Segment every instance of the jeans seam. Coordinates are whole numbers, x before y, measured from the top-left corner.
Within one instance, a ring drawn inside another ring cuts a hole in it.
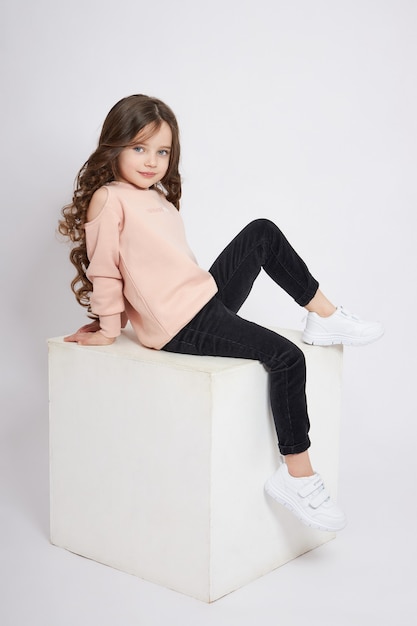
[[[219,340],[225,341],[238,346],[242,348],[248,349],[246,345],[228,338],[222,337],[219,336],[206,331],[200,331],[188,325],[187,326],[187,330],[191,330],[193,332],[213,338]],[[259,350],[259,354],[268,358],[278,358],[264,352],[261,350]],[[280,357],[285,367],[289,368],[290,366],[285,360]],[[189,345],[194,345],[194,344],[187,342],[183,342]],[[261,359],[255,358],[250,359],[258,361]],[[235,357],[238,358],[246,358],[244,357]],[[252,348],[249,349],[254,350]]]
[[[294,446],[294,432],[291,414],[289,407],[289,401],[288,403],[289,398],[288,389],[288,371],[285,371],[285,388],[286,406],[287,416],[290,427],[291,432],[292,444],[290,445]]]
[[[273,249],[270,243],[269,244],[271,249],[271,253],[276,261],[277,262],[283,267],[286,272],[295,283],[299,286],[303,286],[302,282],[299,281],[291,272],[286,265],[282,261],[278,260],[278,256],[277,255]]]
[[[253,251],[259,244],[257,243],[248,251],[246,255],[240,262],[234,270],[230,277],[228,279],[226,283],[225,282],[222,288],[222,292],[223,292],[225,288],[229,285],[232,280],[237,272],[238,272],[241,266],[252,253]],[[263,267],[262,264],[261,267]]]
[[[302,287],[303,283],[298,280],[291,272],[287,265],[279,259],[273,248],[272,243],[266,235],[264,234],[261,240],[263,245],[265,241],[270,249],[271,254],[274,258],[275,262],[282,266],[282,267],[288,275],[298,286]],[[222,294],[239,270],[241,266],[259,245],[259,242],[253,245],[244,257],[240,262],[226,282],[222,287]],[[310,285],[308,285],[305,289],[302,295],[308,292]],[[261,264],[261,268],[266,271],[265,267],[265,263]]]

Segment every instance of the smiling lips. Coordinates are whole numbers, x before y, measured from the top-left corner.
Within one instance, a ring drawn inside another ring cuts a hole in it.
[[[155,176],[157,174],[154,172],[140,172],[138,173],[146,178],[151,178]]]

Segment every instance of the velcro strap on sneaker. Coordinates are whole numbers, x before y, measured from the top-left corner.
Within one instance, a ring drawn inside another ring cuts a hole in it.
[[[308,505],[315,509],[319,508],[330,496],[325,487],[323,481],[319,475],[317,475],[316,480],[310,482],[306,484],[303,488],[298,491],[298,495],[302,498],[307,498],[311,495],[311,499]]]
[[[325,501],[329,499],[330,495],[329,494],[325,488],[323,488],[322,491],[312,498],[308,505],[315,509],[319,508]]]
[[[315,480],[311,480],[298,491],[298,495],[303,498],[307,497],[311,495],[316,491],[323,489],[324,485],[323,481],[319,475],[317,475]]]

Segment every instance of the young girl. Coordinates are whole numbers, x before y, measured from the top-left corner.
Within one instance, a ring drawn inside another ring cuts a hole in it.
[[[306,343],[317,345],[343,344],[362,345],[378,339],[384,332],[381,324],[362,321],[341,307],[336,308],[319,289],[318,282],[275,224],[265,219],[255,220],[243,229],[218,257],[208,272],[199,267],[187,243],[180,214],[181,180],[179,172],[180,147],[177,121],[172,111],[160,100],[143,95],[133,95],[118,102],[110,111],[104,123],[97,148],[79,172],[72,203],[64,208],[58,230],[75,243],[70,257],[78,272],[71,286],[78,301],[94,315],[95,320],[65,339],[83,345],[105,346],[113,343],[129,319],[141,344],[154,349],[190,354],[236,357],[259,360],[270,374],[270,400],[280,451],[286,460],[264,486],[268,494],[291,510],[304,523],[313,528],[336,532],[345,526],[345,516],[328,494],[320,476],[313,471],[309,456],[309,427],[305,391],[305,359],[301,350],[279,334],[239,317],[237,313],[247,297],[261,268],[301,306],[309,311],[303,337]]]

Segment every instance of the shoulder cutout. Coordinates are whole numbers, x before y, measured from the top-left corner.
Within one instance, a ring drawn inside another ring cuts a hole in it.
[[[89,204],[87,211],[87,222],[94,220],[101,212],[106,202],[108,195],[108,191],[106,187],[102,187],[95,191]]]

